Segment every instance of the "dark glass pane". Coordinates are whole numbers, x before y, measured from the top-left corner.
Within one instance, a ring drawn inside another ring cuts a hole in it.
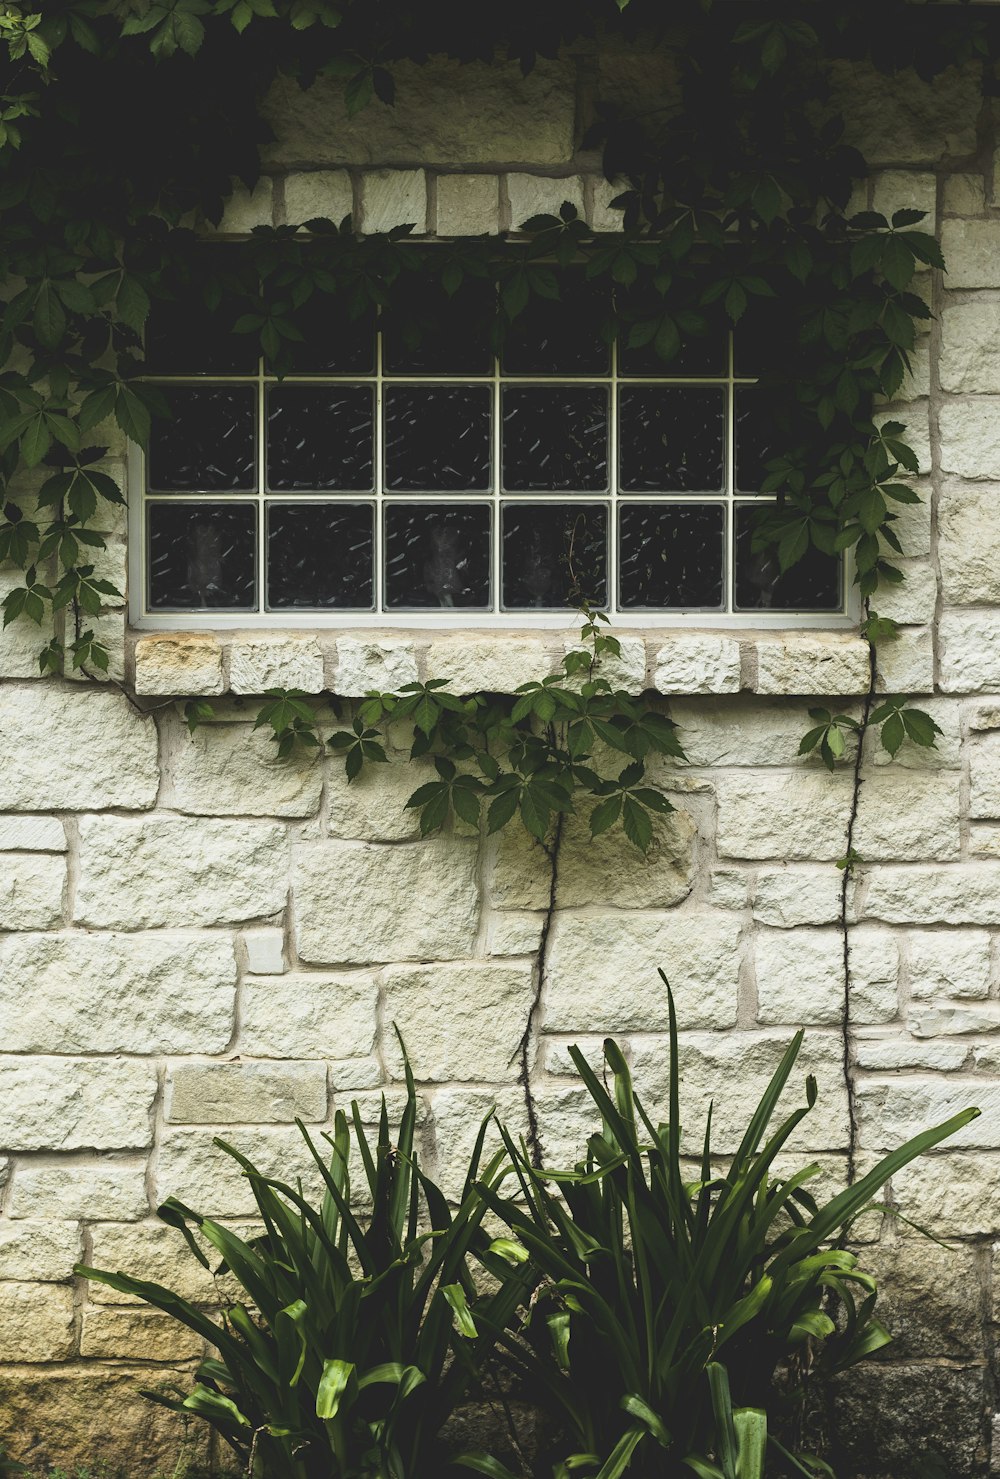
[[[301,490],[367,491],[372,488],[374,448],[374,389],[368,385],[305,386],[288,384],[269,389],[267,399],[267,452],[268,488],[275,490]]]
[[[527,306],[507,330],[502,356],[502,371],[511,374],[601,375],[610,372],[610,347],[602,332],[610,315],[609,291],[603,284],[559,273],[560,298],[555,300],[543,298],[533,293]]]
[[[391,386],[385,390],[385,488],[407,491],[486,491],[490,485],[491,390],[489,386]]]
[[[173,301],[154,302],[145,328],[145,358],[147,371],[156,374],[256,374],[260,342],[255,334],[234,334],[233,325],[244,309],[240,307],[219,308],[219,299],[232,305],[236,294],[252,297],[258,289],[254,267],[232,243],[223,247],[206,249],[194,259],[188,280],[172,282]]]
[[[439,283],[419,281],[414,285],[394,288],[392,306],[383,314],[383,368],[386,373],[468,375],[492,374],[491,327],[495,302],[495,288],[491,280],[467,279],[450,297]]]
[[[507,386],[502,391],[503,436],[502,441],[503,487],[510,491],[603,491],[607,486],[608,456],[608,395],[602,387]]]
[[[148,571],[148,597],[151,610],[255,609],[256,506],[247,504],[171,503],[148,502],[147,506],[149,562]]]
[[[704,492],[722,490],[724,483],[725,391],[719,387],[697,387],[646,386],[620,388],[619,458],[622,491],[640,492]]]
[[[774,299],[752,299],[746,312],[734,329],[734,366],[736,375],[756,377],[779,374],[795,380],[800,354],[798,317],[790,306],[783,306]]]
[[[285,341],[281,367],[286,374],[369,374],[374,372],[376,329],[374,310],[368,307],[358,316],[352,317],[342,295],[315,290],[302,306],[287,315],[303,336],[302,341]]]
[[[429,608],[490,608],[490,510],[487,506],[396,504],[385,506],[385,605],[392,609]]]
[[[758,508],[737,505],[735,511],[736,526],[735,543],[735,609],[740,610],[767,610],[828,611],[840,609],[842,602],[842,557],[827,555],[811,546],[802,560],[782,574],[774,547],[757,553],[750,549]]]
[[[789,448],[788,431],[782,431],[781,422],[787,426],[787,418],[781,415],[782,407],[773,392],[753,387],[742,387],[734,390],[734,434],[735,484],[738,491],[746,493],[759,491],[765,476],[767,462]]]
[[[624,376],[682,377],[723,376],[728,373],[729,323],[718,304],[686,311],[685,321],[679,325],[680,349],[667,360],[657,350],[655,337],[644,344],[629,347],[630,336],[641,324],[647,334],[651,324],[671,308],[658,296],[630,294],[625,297],[620,310],[618,373]]]
[[[723,608],[724,604],[725,510],[721,504],[652,504],[623,504],[620,509],[620,606],[625,609]]]
[[[267,505],[267,605],[272,610],[298,608],[371,610],[374,604],[373,561],[374,539],[374,510],[371,504],[337,503],[284,504],[274,502]]]
[[[157,491],[216,491],[253,490],[255,486],[255,452],[256,392],[253,386],[165,386],[161,388],[173,414],[170,420],[154,419],[148,455],[148,486]]]
[[[598,607],[607,605],[607,509],[605,505],[567,505],[506,503],[503,508],[503,543],[502,558],[503,608],[507,610],[556,609],[576,608],[585,600]]]

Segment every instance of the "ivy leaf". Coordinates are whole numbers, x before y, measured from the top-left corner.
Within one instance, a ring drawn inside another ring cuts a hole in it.
[[[500,830],[507,825],[517,812],[519,796],[517,788],[513,786],[495,797],[490,804],[487,815],[487,830],[490,835]]]
[[[881,730],[881,743],[891,756],[895,757],[902,744],[905,737],[905,729],[902,717],[899,711],[895,711],[883,722]]]
[[[626,836],[643,854],[647,853],[652,839],[652,823],[648,811],[631,795],[625,795],[623,802],[623,823]]]
[[[590,831],[592,837],[596,837],[610,828],[618,819],[621,813],[623,800],[621,792],[609,797],[594,808],[590,816]]]

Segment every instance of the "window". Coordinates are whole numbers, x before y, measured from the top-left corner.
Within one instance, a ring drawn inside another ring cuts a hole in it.
[[[149,329],[146,366],[170,405],[172,419],[156,422],[142,473],[135,547],[144,553],[132,587],[141,594],[135,616],[145,625],[276,623],[524,625],[549,622],[587,600],[627,622],[786,619],[843,611],[843,563],[816,553],[782,576],[773,557],[751,551],[751,532],[764,464],[772,448],[768,393],[756,383],[751,336],[745,351],[726,330],[686,347],[667,375],[652,350],[607,343],[601,329],[608,315],[597,288],[582,278],[556,302],[533,300],[496,357],[490,348],[484,283],[466,283],[452,299],[422,287],[409,308],[351,322],[332,299],[310,306],[289,372],[280,380],[240,336],[217,337],[193,315],[169,315]],[[423,320],[423,335],[412,335],[414,317]]]

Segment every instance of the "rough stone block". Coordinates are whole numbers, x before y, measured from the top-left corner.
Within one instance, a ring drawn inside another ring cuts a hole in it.
[[[287,817],[307,817],[318,811],[322,787],[322,769],[316,752],[301,752],[279,761],[270,731],[254,730],[251,724],[212,723],[198,728],[193,735],[175,718],[169,768],[174,806],[180,811],[203,816],[236,815]]]
[[[887,1080],[867,1078],[858,1085],[856,1096],[861,1146],[868,1150],[888,1151],[930,1127],[939,1125],[969,1107],[977,1106],[982,1115],[946,1141],[946,1149],[1000,1149],[1000,1083],[965,1077],[917,1074]]]
[[[1000,819],[1000,732],[983,734],[969,745],[970,781],[969,815],[975,818]]]
[[[78,1221],[34,1221],[4,1222],[0,1227],[0,1281],[68,1282],[72,1277],[74,1264],[79,1261],[81,1253],[81,1237]]]
[[[547,641],[536,636],[522,633],[463,633],[436,637],[427,650],[426,669],[429,677],[449,679],[453,692],[464,694],[479,692],[514,693],[524,683],[541,680],[556,669],[555,655]]]
[[[329,832],[332,836],[369,841],[413,841],[420,837],[419,812],[406,806],[409,798],[423,783],[438,778],[431,762],[391,756],[388,763],[368,764],[353,781],[348,781],[342,757],[334,755],[327,769],[327,804]]]
[[[943,612],[939,625],[940,689],[949,693],[1000,692],[1000,611],[964,611],[952,610]]]
[[[487,935],[487,952],[489,956],[520,956],[535,955],[539,947],[544,916],[538,911],[503,911],[492,915],[489,920]]]
[[[169,1316],[156,1310],[107,1307],[84,1309],[81,1320],[80,1355],[85,1358],[98,1358],[107,1360],[157,1362],[162,1363],[195,1359],[204,1355],[204,1343],[200,1336]]]
[[[183,1063],[172,1066],[167,1081],[167,1120],[174,1123],[205,1124],[246,1124],[291,1123],[297,1118],[309,1121],[324,1120],[327,1113],[327,1078],[325,1064],[292,1062],[280,1064],[242,1062],[238,1063]]]
[[[393,692],[418,678],[417,661],[413,643],[404,638],[339,637],[337,641],[337,665],[335,687],[336,694],[346,697],[360,697],[373,690]]]
[[[511,1080],[517,1074],[517,1050],[534,998],[534,961],[512,964],[474,961],[425,967],[395,967],[386,972],[384,1044],[390,1073],[397,1078],[403,1078],[403,1059],[392,1026],[402,1034],[415,1077],[421,1081],[473,1080],[491,1083]],[[491,1024],[489,1031],[483,1031],[485,1021]]]
[[[936,574],[931,564],[923,561],[898,561],[898,567],[905,576],[902,584],[880,588],[877,595],[877,608],[879,615],[889,618],[902,625],[922,625],[932,622],[934,618],[938,591]]]
[[[501,1086],[485,1090],[463,1085],[459,1087],[440,1087],[433,1094],[434,1176],[445,1196],[456,1202],[462,1197],[472,1153],[482,1121],[494,1111],[515,1138],[526,1130],[523,1093],[517,1086]],[[487,1158],[502,1146],[499,1135],[491,1123],[484,1142],[483,1159]]]
[[[960,482],[946,479],[941,490],[938,512],[939,557],[944,600],[950,605],[1000,604],[1000,572],[992,555],[996,540],[1000,539],[1000,486],[995,484]]]
[[[870,869],[865,911],[868,916],[892,923],[912,924],[1000,925],[1000,865],[988,861],[974,864],[955,863],[944,866],[883,866]]]
[[[939,369],[942,390],[953,393],[1000,393],[1000,351],[997,346],[997,337],[1000,332],[1000,303],[975,301],[960,303],[947,307],[942,315],[942,336]]]
[[[911,74],[902,71],[887,78],[870,63],[853,59],[833,62],[831,76],[834,100],[845,121],[845,142],[861,149],[870,165],[901,164],[909,167],[972,154],[976,148],[976,127],[981,105],[974,66],[950,68],[930,85],[914,85]]]
[[[135,1221],[148,1215],[149,1207],[145,1184],[145,1160],[115,1160],[104,1155],[100,1161],[61,1157],[55,1160],[20,1158],[7,1200],[6,1211],[9,1217],[50,1220],[83,1218],[90,1221]]]
[[[975,480],[1000,480],[1000,397],[982,395],[972,399],[943,398],[939,413],[940,439],[940,465],[943,472]],[[1000,234],[1000,221],[994,227]]]
[[[591,199],[588,214],[588,222],[594,232],[601,233],[609,233],[623,230],[623,213],[621,209],[613,208],[611,203],[628,188],[627,181],[623,180],[610,181],[600,178],[592,181],[590,188]]]
[[[893,1198],[902,1214],[940,1237],[960,1237],[995,1236],[1000,1230],[1000,1155],[995,1152],[952,1151],[947,1142],[943,1149],[919,1158],[895,1173],[892,1179]],[[933,1045],[955,1047],[954,1043]]]
[[[759,1023],[769,1025],[831,1025],[841,1022],[844,1005],[843,962],[843,942],[839,931],[800,929],[791,932],[777,929],[763,929],[757,933],[754,944]]]
[[[861,789],[854,845],[864,859],[874,861],[896,860],[912,862],[928,859],[955,860],[960,854],[960,804],[961,778],[958,773],[949,771],[906,772],[884,768],[866,779]]]
[[[150,696],[170,696],[216,695],[224,692],[221,643],[215,635],[186,633],[182,634],[147,634],[139,638],[135,652],[135,687],[138,694]]]
[[[217,1219],[253,1219],[259,1215],[249,1181],[238,1163],[215,1144],[204,1128],[194,1130],[172,1125],[164,1131],[155,1174],[156,1197],[159,1203],[173,1195],[202,1213]],[[263,1175],[274,1177],[294,1186],[301,1175],[305,1196],[320,1197],[321,1177],[298,1128],[288,1125],[242,1126],[238,1136],[238,1149]],[[188,1252],[187,1261],[195,1261]]]
[[[364,1058],[372,1052],[376,1026],[377,988],[372,974],[363,972],[335,975],[309,972],[265,980],[246,979],[243,985],[239,1051],[257,1057],[305,1059],[341,1059]]]
[[[63,822],[57,817],[0,815],[0,852],[17,851],[21,852],[34,851],[64,853],[68,850]]]
[[[152,1144],[152,1106],[156,1091],[156,1073],[154,1064],[130,1060],[66,1058],[35,1060],[7,1057],[0,1059],[0,1144],[10,1151],[138,1149]]]
[[[62,921],[64,891],[66,880],[66,861],[58,855],[0,853],[0,930],[25,930],[54,928]]]
[[[863,1474],[874,1479],[918,1479],[934,1466],[951,1479],[969,1479],[982,1473],[980,1446],[985,1397],[983,1368],[954,1369],[935,1364],[904,1363],[899,1365],[866,1362],[836,1377],[833,1392],[834,1422],[846,1472]]]
[[[798,867],[793,865],[779,870],[760,870],[753,895],[753,916],[763,924],[791,930],[802,925],[820,925],[834,923],[839,918],[841,881],[839,874],[829,867]]]
[[[498,175],[447,174],[438,176],[436,185],[437,197],[437,218],[436,229],[439,236],[460,236],[495,234],[499,231],[499,179]]]
[[[948,270],[947,285],[951,290],[992,288],[1000,286],[1000,222],[992,219],[966,219],[943,221],[941,232],[941,243]]]
[[[864,693],[868,686],[868,649],[866,644],[853,633],[801,633],[797,632],[759,638],[755,641],[758,670],[754,690],[760,694],[847,695]]]
[[[215,1306],[235,1289],[234,1280],[212,1277],[223,1261],[216,1250],[202,1239],[198,1239],[210,1266],[207,1270],[195,1257],[178,1230],[156,1221],[128,1224],[98,1223],[90,1231],[92,1247],[89,1265],[98,1269],[118,1271],[164,1285],[185,1299],[202,1306]],[[146,1309],[137,1298],[98,1283],[90,1283],[86,1288],[91,1305],[128,1306],[132,1308]],[[216,1209],[205,1204],[206,1216]]]
[[[701,909],[669,915],[613,912],[557,915],[551,932],[544,1015],[545,1031],[558,1032],[665,1031],[667,1019],[666,992],[657,970],[665,971],[675,995],[679,1018],[688,1027],[732,1028],[736,1020],[741,920],[726,912]]]
[[[362,224],[366,234],[385,233],[400,225],[410,225],[416,234],[423,234],[427,228],[427,186],[425,170],[393,170],[384,169],[367,172],[363,175],[361,184]]]
[[[6,811],[36,812],[42,799],[47,808],[75,811],[116,807],[144,810],[155,803],[159,781],[157,733],[152,719],[140,716],[121,694],[90,689],[82,690],[47,683],[5,688],[0,713],[0,803]]]
[[[75,1343],[73,1311],[73,1293],[70,1288],[53,1285],[18,1283],[0,1283],[0,1360],[7,1362],[41,1363],[67,1360],[72,1356]]]
[[[982,998],[988,996],[991,982],[990,951],[990,935],[984,930],[911,930],[906,935],[907,946],[909,989],[911,997],[922,1000],[946,997]]]
[[[272,226],[273,198],[273,183],[270,177],[265,176],[260,179],[251,192],[243,184],[237,183],[225,205],[222,217],[216,230],[222,234],[248,235],[256,226]]]
[[[876,175],[873,181],[872,208],[890,220],[894,212],[905,209],[924,211],[924,219],[910,229],[931,235],[935,234],[937,181],[934,174],[928,171],[896,170],[885,170]]]
[[[934,640],[930,630],[908,629],[903,628],[895,640],[880,645],[877,655],[877,687],[880,692],[895,694],[905,693],[914,694],[930,693],[935,689],[934,666]]]
[[[506,176],[506,180],[510,209],[510,228],[518,232],[526,221],[538,215],[558,216],[562,205],[567,202],[575,207],[580,218],[584,217],[583,183],[579,175],[551,179],[532,174],[513,173]]]
[[[317,218],[326,219],[338,224],[353,212],[353,193],[351,179],[346,169],[292,172],[285,177],[284,184],[286,221],[291,224],[301,224]]]
[[[664,694],[689,694],[694,693],[715,694],[739,692],[741,678],[741,654],[739,640],[723,634],[678,632],[672,634],[656,654],[653,680],[655,689]]]
[[[856,1034],[854,1040],[853,1062],[856,1069],[882,1073],[903,1069],[922,1069],[944,1072],[951,1072],[966,1066],[969,1055],[968,1045],[963,1042],[938,1039],[917,1041],[909,1037],[872,1037]]]
[[[996,1032],[1000,1025],[1000,1003],[990,1002],[956,1004],[939,1001],[931,1003],[921,1003],[913,1005],[908,1016],[908,1029],[917,1038],[927,1038]]]
[[[843,855],[851,797],[851,779],[845,774],[830,775],[826,771],[779,774],[763,772],[723,773],[717,778],[718,814],[718,850],[720,857],[788,860],[833,861]]]
[[[282,975],[286,968],[284,957],[284,936],[280,929],[261,928],[242,932],[240,937],[245,951],[248,971],[254,974],[267,975]]]
[[[851,1016],[854,1025],[884,1024],[896,1018],[898,1011],[898,986],[900,970],[899,945],[892,933],[878,926],[861,924],[850,929],[848,940]]]
[[[233,693],[260,695],[273,688],[298,689],[306,693],[320,693],[324,687],[324,657],[318,641],[311,635],[278,632],[236,635],[229,647],[229,687]]]
[[[673,700],[670,704],[670,715],[678,726],[678,735],[690,766],[735,767],[780,765],[784,767],[813,768],[816,763],[798,755],[799,740],[812,724],[808,714],[809,703],[802,701],[764,700],[749,695],[737,700],[719,699]],[[847,713],[860,712],[848,704]]]
[[[164,926],[236,923],[277,914],[286,906],[288,855],[285,829],[278,824],[157,816],[139,820],[105,817],[86,818],[80,822],[80,875],[75,914],[80,923],[129,929]]]
[[[958,173],[944,177],[943,188],[943,210],[946,215],[972,216],[984,214],[986,209],[985,196],[985,181],[982,174],[966,173]]]
[[[302,959],[315,964],[364,964],[380,961],[464,958],[472,953],[478,929],[479,909],[475,846],[457,839],[439,839],[412,845],[391,846],[354,842],[328,842],[301,847],[296,858],[294,882],[297,949]]]
[[[616,637],[620,649],[618,654],[608,653],[602,655],[595,664],[593,676],[605,680],[615,689],[634,695],[642,694],[647,688],[646,676],[647,666],[646,643],[643,637],[619,632]],[[576,674],[567,680],[566,686],[579,690],[585,679],[586,674]],[[578,640],[567,640],[564,647],[565,652],[586,650],[584,644]]]

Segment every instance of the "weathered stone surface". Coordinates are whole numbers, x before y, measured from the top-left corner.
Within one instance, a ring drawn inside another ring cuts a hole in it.
[[[26,930],[51,928],[61,923],[66,875],[66,860],[58,855],[0,853],[0,930]]]
[[[29,1060],[8,1057],[0,1059],[0,1145],[9,1150],[135,1149],[150,1145],[152,1138],[151,1109],[156,1090],[156,1066],[147,1063],[109,1059],[52,1058]]]
[[[216,1306],[235,1287],[231,1279],[212,1277],[222,1261],[216,1250],[203,1240],[198,1239],[210,1266],[207,1270],[195,1257],[178,1231],[158,1221],[123,1224],[96,1223],[90,1231],[92,1245],[90,1266],[103,1270],[118,1271],[162,1284],[194,1304]],[[137,1298],[93,1281],[87,1285],[88,1300],[93,1304],[146,1308]],[[215,1210],[214,1204],[206,1204],[206,1215]]]
[[[181,696],[221,694],[224,690],[221,642],[212,634],[156,634],[144,634],[137,643],[135,654],[135,685],[137,693],[152,696],[175,695]]]
[[[335,690],[340,696],[351,697],[363,696],[373,690],[393,692],[418,678],[417,661],[413,643],[406,638],[380,637],[339,637],[337,643],[337,664]]]
[[[272,688],[298,689],[307,693],[320,693],[324,687],[324,657],[318,641],[311,635],[279,632],[236,634],[229,647],[229,686],[232,693],[260,695]]]
[[[739,692],[741,680],[741,652],[739,640],[724,634],[676,632],[658,649],[655,660],[653,683],[658,691],[665,694],[687,694],[694,693],[715,694]]]
[[[1000,603],[1000,573],[991,555],[995,540],[1000,538],[1000,488],[995,484],[963,482],[945,480],[941,490],[938,512],[939,556],[944,600],[950,604],[964,605]]]
[[[616,690],[622,690],[633,695],[639,695],[647,689],[647,660],[646,643],[643,637],[626,633],[617,633],[616,638],[619,645],[619,654],[608,653],[602,654],[594,666],[593,676],[605,680]],[[564,652],[588,650],[578,637],[564,642]],[[567,681],[566,686],[579,690],[586,678],[586,674],[574,674]]]
[[[868,686],[868,653],[866,644],[853,634],[833,632],[823,633],[796,632],[758,638],[755,643],[757,658],[757,678],[753,689],[760,694],[844,695],[864,693]]]
[[[286,970],[284,955],[284,935],[280,929],[260,928],[242,932],[240,938],[245,953],[247,970],[254,974],[271,975],[280,975]]]
[[[848,775],[830,775],[824,771],[789,774],[750,772],[720,775],[716,781],[719,808],[717,845],[720,856],[765,859],[832,861],[843,855],[850,804],[850,781]]]
[[[412,761],[407,757],[391,756],[389,763],[368,764],[354,781],[348,781],[342,757],[334,755],[330,761],[327,772],[327,808],[329,831],[332,836],[368,841],[412,841],[420,837],[419,811],[407,808],[407,801],[421,785],[438,777],[430,761]]]
[[[491,956],[518,956],[535,954],[539,947],[544,915],[539,911],[518,911],[506,910],[492,915],[489,920],[487,934],[487,953]]]
[[[1000,817],[1000,732],[984,734],[969,746],[970,772],[970,786],[969,813],[971,817],[995,819]]]
[[[263,111],[276,135],[276,143],[264,147],[265,158],[274,165],[407,164],[418,158],[425,165],[457,166],[524,161],[537,166],[567,163],[571,157],[574,114],[574,84],[571,66],[539,57],[526,78],[517,63],[495,66],[477,63],[463,64],[440,58],[425,66],[406,61],[393,63],[397,99],[391,108],[375,103],[351,120],[346,114],[342,81],[319,79],[306,91],[291,79],[280,78],[268,95]]]
[[[736,1017],[740,920],[730,914],[702,909],[668,915],[636,913],[558,914],[552,928],[544,1012],[545,1029],[554,1032],[664,1031],[667,1019],[666,993],[657,971],[663,969],[676,996],[679,1019],[688,1027],[733,1027]]]
[[[172,1125],[165,1130],[156,1167],[155,1184],[158,1203],[173,1195],[202,1213],[215,1218],[251,1219],[259,1215],[249,1181],[236,1161],[215,1144],[203,1127],[193,1130]],[[307,1195],[318,1194],[322,1179],[299,1130],[292,1125],[243,1127],[229,1136],[237,1148],[261,1173],[295,1185],[300,1175]]]
[[[835,1430],[849,1472],[864,1475],[866,1479],[923,1479],[937,1463],[937,1473],[947,1474],[949,1479],[972,1479],[982,1473],[981,1420],[985,1398],[983,1368],[948,1369],[937,1364],[864,1363],[836,1377],[833,1392]]]
[[[956,1004],[938,1001],[933,1003],[917,1004],[910,1009],[907,1023],[909,1031],[916,1037],[925,1038],[951,1035],[978,1034],[996,1032],[1000,1025],[1000,1003],[990,1002]]]
[[[497,175],[451,174],[439,176],[436,183],[437,205],[437,234],[441,236],[455,236],[495,234],[499,231],[499,179]]]
[[[377,986],[371,973],[361,972],[334,975],[312,972],[286,975],[277,979],[245,980],[241,995],[240,1051],[250,1056],[301,1059],[342,1059],[363,1058],[372,1052],[376,1024]]]
[[[128,928],[233,923],[273,915],[283,910],[287,895],[288,855],[285,829],[276,824],[157,816],[134,821],[115,817],[86,818],[80,822],[80,876],[75,913],[80,924]]]
[[[938,590],[937,576],[931,564],[924,561],[910,561],[902,560],[897,563],[904,576],[903,584],[880,587],[878,594],[878,610],[880,615],[887,617],[902,625],[923,625],[934,620]]]
[[[737,910],[745,909],[750,904],[752,877],[749,872],[736,868],[719,867],[711,871],[708,900],[713,907]]]
[[[35,812],[40,806],[74,811],[110,807],[141,809],[154,805],[158,784],[158,744],[154,721],[138,715],[121,694],[64,687],[51,682],[4,688],[0,712],[0,805],[4,810]]]
[[[164,1363],[199,1358],[204,1354],[204,1343],[200,1336],[169,1316],[156,1310],[119,1308],[105,1305],[84,1310],[81,1321],[80,1353],[82,1357]]]
[[[454,1200],[461,1199],[475,1143],[483,1120],[494,1111],[516,1139],[526,1129],[523,1093],[519,1087],[508,1085],[489,1090],[467,1087],[444,1087],[434,1090],[432,1116],[435,1179],[447,1197]],[[484,1160],[501,1147],[500,1136],[491,1123],[484,1142]]]
[[[848,954],[850,977],[851,1020],[854,1025],[869,1025],[889,1022],[897,1016],[900,961],[898,942],[892,933],[878,926],[862,924],[849,930]]]
[[[668,710],[678,727],[678,736],[690,766],[735,767],[779,765],[815,769],[815,762],[799,756],[798,747],[802,736],[811,725],[806,702],[755,698],[749,696],[742,699],[678,699],[671,702]],[[854,713],[849,703],[845,712]]]
[[[944,177],[943,205],[944,213],[962,216],[982,215],[985,211],[985,179],[981,173],[957,173]]]
[[[912,930],[906,934],[910,996],[919,999],[932,999],[938,997],[961,997],[982,998],[989,994],[991,978],[990,955],[990,935],[984,930]]]
[[[66,1282],[72,1278],[74,1264],[79,1261],[81,1252],[81,1237],[78,1221],[38,1221],[6,1222],[0,1226],[0,1281]]]
[[[294,879],[297,951],[303,960],[319,964],[462,958],[472,953],[478,929],[479,905],[474,845],[458,839],[438,839],[412,845],[392,846],[340,841],[303,846],[296,856]]]
[[[1000,392],[1000,353],[997,348],[997,336],[1000,331],[1000,304],[993,302],[964,302],[948,307],[942,315],[942,339],[940,359],[940,376],[942,389],[952,393],[970,392],[979,393]],[[1000,247],[1000,232],[995,238]]]
[[[39,655],[55,633],[49,608],[40,626],[30,619],[23,617],[0,629],[0,678],[40,678]],[[25,587],[24,572],[0,570],[0,603],[13,589]]]
[[[865,911],[868,916],[894,923],[921,925],[934,923],[1000,925],[1000,866],[992,862],[943,866],[877,867],[870,871]]]
[[[967,1066],[969,1055],[968,1045],[960,1041],[949,1041],[940,1039],[917,1041],[911,1038],[889,1037],[869,1037],[862,1034],[855,1034],[853,1058],[855,1068],[877,1072],[888,1072],[899,1069],[914,1068],[948,1072]]]
[[[211,1124],[246,1124],[289,1123],[299,1118],[309,1121],[323,1120],[327,1113],[327,1078],[325,1065],[317,1063],[192,1063],[178,1063],[170,1069],[167,1081],[167,1120],[174,1123]]]
[[[344,169],[292,172],[284,178],[285,220],[291,224],[300,224],[317,218],[328,219],[338,224],[353,212],[353,191],[350,176]]]
[[[1000,286],[1000,223],[994,219],[944,221],[941,231],[941,242],[948,269],[947,283],[950,289],[987,288]]]
[[[806,1025],[839,1023],[843,1015],[844,1001],[843,970],[843,941],[838,930],[808,930],[799,928],[793,932],[774,929],[759,930],[754,944],[757,985],[758,1019],[762,1024]]]
[[[361,213],[363,230],[368,234],[383,233],[403,225],[410,225],[417,235],[426,232],[427,212],[427,182],[424,170],[382,170],[365,172],[361,184]]]
[[[865,860],[885,860],[916,861],[924,859],[954,860],[958,858],[960,850],[960,801],[961,779],[958,773],[948,771],[904,772],[885,768],[867,779],[861,789],[854,843],[856,849]]]
[[[590,183],[590,205],[588,211],[588,221],[593,231],[602,233],[615,232],[624,230],[624,219],[622,210],[613,207],[612,202],[628,188],[627,182],[621,179],[610,181],[603,178],[593,179]]]
[[[924,219],[911,229],[933,235],[935,231],[937,182],[935,175],[928,171],[898,170],[885,170],[874,176],[872,195],[872,209],[890,220],[894,212],[905,209],[923,211]]]
[[[463,633],[450,633],[437,637],[428,648],[426,662],[429,677],[448,679],[452,690],[459,693],[487,692],[514,693],[523,683],[541,680],[556,669],[556,657],[550,643],[535,635],[516,633]]]
[[[0,852],[15,851],[35,851],[65,853],[68,848],[63,824],[57,817],[0,815]]]
[[[322,786],[322,769],[315,751],[300,753],[279,761],[269,732],[254,730],[251,724],[209,724],[198,728],[192,736],[178,720],[172,727],[174,732],[169,766],[172,783],[172,800],[178,811],[205,816],[233,815],[297,817],[312,816],[318,808]]]
[[[583,183],[579,176],[546,178],[531,174],[513,173],[505,176],[510,208],[510,227],[517,232],[529,220],[539,215],[558,216],[563,204],[567,202],[575,207],[580,218],[584,216]]]
[[[1000,398],[982,395],[971,399],[943,399],[939,413],[940,435],[940,464],[943,472],[971,479],[1000,480]]]
[[[762,924],[784,928],[794,928],[801,925],[818,925],[834,923],[839,917],[841,880],[838,874],[829,867],[801,867],[792,866],[777,870],[762,870],[758,875],[753,897],[753,917]]]
[[[934,667],[934,638],[930,630],[903,629],[894,641],[881,644],[877,657],[877,692],[894,694],[907,693],[912,695],[932,692],[935,686]]]
[[[222,217],[216,229],[221,233],[236,235],[248,235],[255,227],[272,225],[273,183],[270,177],[265,176],[258,181],[251,192],[242,183],[235,183],[232,193],[226,202]]]
[[[7,1052],[219,1052],[227,1047],[233,1024],[236,969],[232,938],[218,935],[122,935],[72,931],[11,937],[0,949],[0,1038]]]
[[[992,611],[952,611],[943,613],[939,626],[940,662],[941,666],[940,685],[945,692],[967,693],[984,692],[1000,692],[1000,613]]]
[[[894,1359],[947,1358],[955,1360],[981,1360],[985,1353],[980,1307],[982,1299],[981,1279],[972,1249],[956,1247],[943,1248],[927,1240],[907,1239],[867,1251],[862,1265],[876,1276],[879,1286],[879,1317],[893,1335],[891,1352]]]
[[[981,1109],[981,1115],[947,1141],[947,1149],[965,1148],[1000,1149],[1000,1086],[997,1082],[965,1077],[914,1075],[889,1080],[865,1079],[858,1087],[856,1097],[859,1121],[860,1143],[867,1149],[885,1151],[973,1106]]]
[[[994,1152],[972,1151],[953,1152],[948,1141],[944,1149],[919,1158],[895,1173],[892,1179],[893,1199],[903,1215],[942,1237],[996,1235],[1000,1229],[1000,1155]],[[904,1223],[900,1231],[921,1241],[917,1233],[908,1233]]]
[[[63,1157],[53,1160],[20,1159],[7,1199],[6,1212],[12,1218],[65,1219],[79,1218],[102,1221],[133,1221],[146,1216],[150,1210],[145,1185],[145,1161],[133,1158],[116,1161],[104,1155],[99,1162]]]
[[[67,1360],[73,1353],[75,1343],[73,1321],[73,1294],[71,1288],[52,1285],[0,1282],[0,1361],[34,1363]]]
[[[981,105],[974,67],[950,68],[930,85],[915,85],[904,71],[889,77],[875,71],[870,63],[854,60],[833,62],[832,78],[834,99],[845,120],[845,141],[861,149],[870,164],[897,163],[910,166],[973,153],[976,147],[976,125]]]
[[[385,1023],[401,1032],[415,1076],[419,1081],[509,1081],[517,1074],[516,1052],[532,1004],[534,992],[534,961],[514,965],[477,961],[422,967],[396,967],[386,972]],[[395,1078],[403,1077],[403,1058],[394,1034],[387,1032],[384,1039],[389,1071]],[[492,1023],[489,1031],[483,1032],[483,1023]]]

